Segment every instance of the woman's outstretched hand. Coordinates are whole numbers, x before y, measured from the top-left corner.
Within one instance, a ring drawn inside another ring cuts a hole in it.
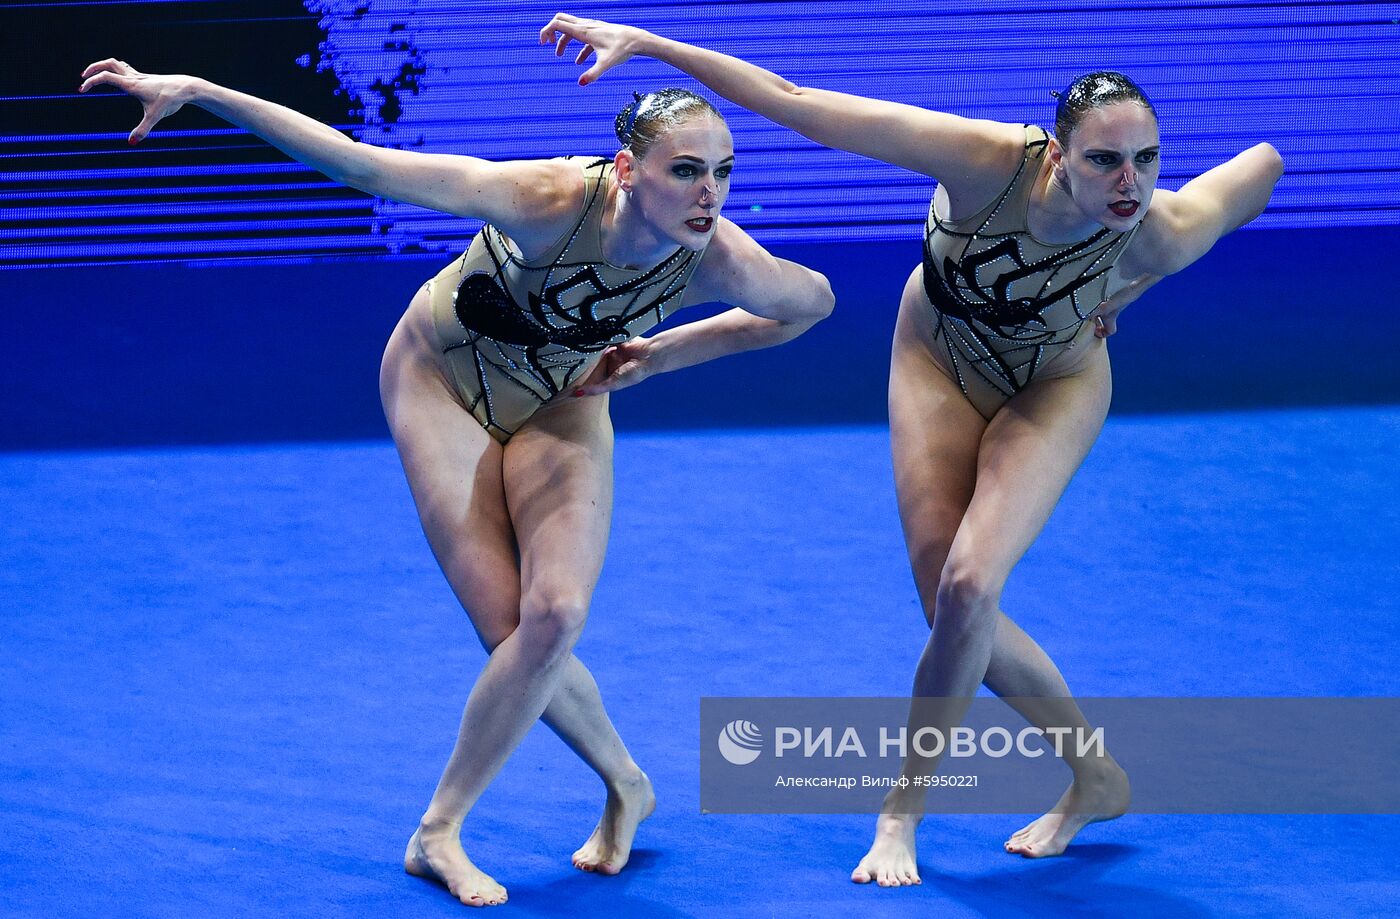
[[[1105,338],[1117,332],[1117,316],[1124,308],[1135,301],[1149,288],[1162,279],[1163,275],[1145,274],[1136,278],[1127,285],[1102,302],[1087,317],[1095,320],[1095,335],[1100,338]]]
[[[144,112],[142,120],[129,136],[128,143],[135,144],[144,139],[159,121],[172,114],[190,100],[192,81],[190,77],[143,74],[125,62],[110,58],[90,65],[83,71],[80,92],[86,92],[94,86],[105,85],[118,89],[136,98],[142,104]]]
[[[601,358],[583,382],[573,390],[573,396],[590,396],[615,391],[641,382],[659,370],[653,365],[654,353],[651,340],[639,337],[604,349]]]
[[[637,51],[638,39],[648,34],[637,28],[577,17],[559,12],[540,33],[540,44],[554,44],[556,56],[562,56],[570,43],[576,41],[582,44],[574,62],[581,65],[592,55],[597,54],[594,64],[579,77],[579,85],[586,85],[594,81],[606,71],[630,59]]]

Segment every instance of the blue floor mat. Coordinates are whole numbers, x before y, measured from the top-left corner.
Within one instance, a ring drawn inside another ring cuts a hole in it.
[[[9,917],[460,916],[463,910],[441,889],[401,873],[402,848],[438,778],[469,686],[486,658],[427,552],[391,445],[374,444],[0,455],[0,915]],[[870,841],[871,816],[702,816],[697,795],[699,696],[905,695],[926,634],[903,553],[884,430],[850,428],[620,436],[613,542],[578,655],[593,669],[618,729],[657,786],[659,810],[642,828],[632,865],[617,879],[577,873],[567,859],[595,823],[603,795],[596,778],[547,730],[535,728],[473,813],[464,838],[475,861],[511,889],[510,916],[1393,916],[1400,901],[1400,863],[1390,846],[1396,816],[1134,816],[1088,828],[1065,857],[1032,863],[1002,854],[999,842],[1024,821],[1014,816],[930,817],[920,830],[921,887],[895,890],[853,886],[845,878]],[[1054,656],[1077,694],[1113,696],[1399,696],[1400,408],[1113,418],[1056,513],[1007,586],[1003,607]]]

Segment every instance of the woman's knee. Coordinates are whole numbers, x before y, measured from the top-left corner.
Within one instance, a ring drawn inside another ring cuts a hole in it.
[[[588,597],[580,592],[547,590],[532,592],[522,600],[519,629],[529,648],[540,653],[555,654],[570,651],[581,633],[587,618],[589,605]]]
[[[967,627],[985,626],[994,623],[1005,578],[987,572],[986,567],[971,560],[955,556],[949,558],[941,573],[937,591],[937,614],[940,619],[948,617]]]

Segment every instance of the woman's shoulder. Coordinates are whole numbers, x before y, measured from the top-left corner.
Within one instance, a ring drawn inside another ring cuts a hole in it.
[[[534,199],[531,203],[538,207],[549,210],[577,208],[583,189],[591,177],[600,175],[600,170],[596,169],[599,158],[572,156],[561,156],[547,159],[513,161],[513,165],[519,173],[516,184],[521,193],[530,195]]]
[[[961,176],[940,179],[939,186],[946,198],[946,208],[939,217],[957,225],[981,216],[1014,189],[1018,181],[1036,173],[1049,146],[1050,134],[1039,126],[986,121],[987,128],[984,141],[980,146],[980,155]]]
[[[494,227],[515,242],[528,259],[547,249],[562,235],[568,231],[586,207],[588,194],[597,183],[589,179],[585,168],[596,158],[578,157],[557,157],[548,159],[512,161],[503,165],[503,180],[511,183],[513,219],[508,222],[498,221]]]

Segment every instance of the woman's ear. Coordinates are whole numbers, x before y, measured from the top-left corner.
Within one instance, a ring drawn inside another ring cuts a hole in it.
[[[1049,139],[1048,154],[1054,177],[1057,181],[1063,184],[1066,180],[1065,167],[1063,160],[1064,150],[1056,137],[1052,136]]]
[[[614,175],[620,189],[624,192],[630,192],[636,169],[636,156],[629,148],[623,148],[616,153],[614,159],[615,170]]]

